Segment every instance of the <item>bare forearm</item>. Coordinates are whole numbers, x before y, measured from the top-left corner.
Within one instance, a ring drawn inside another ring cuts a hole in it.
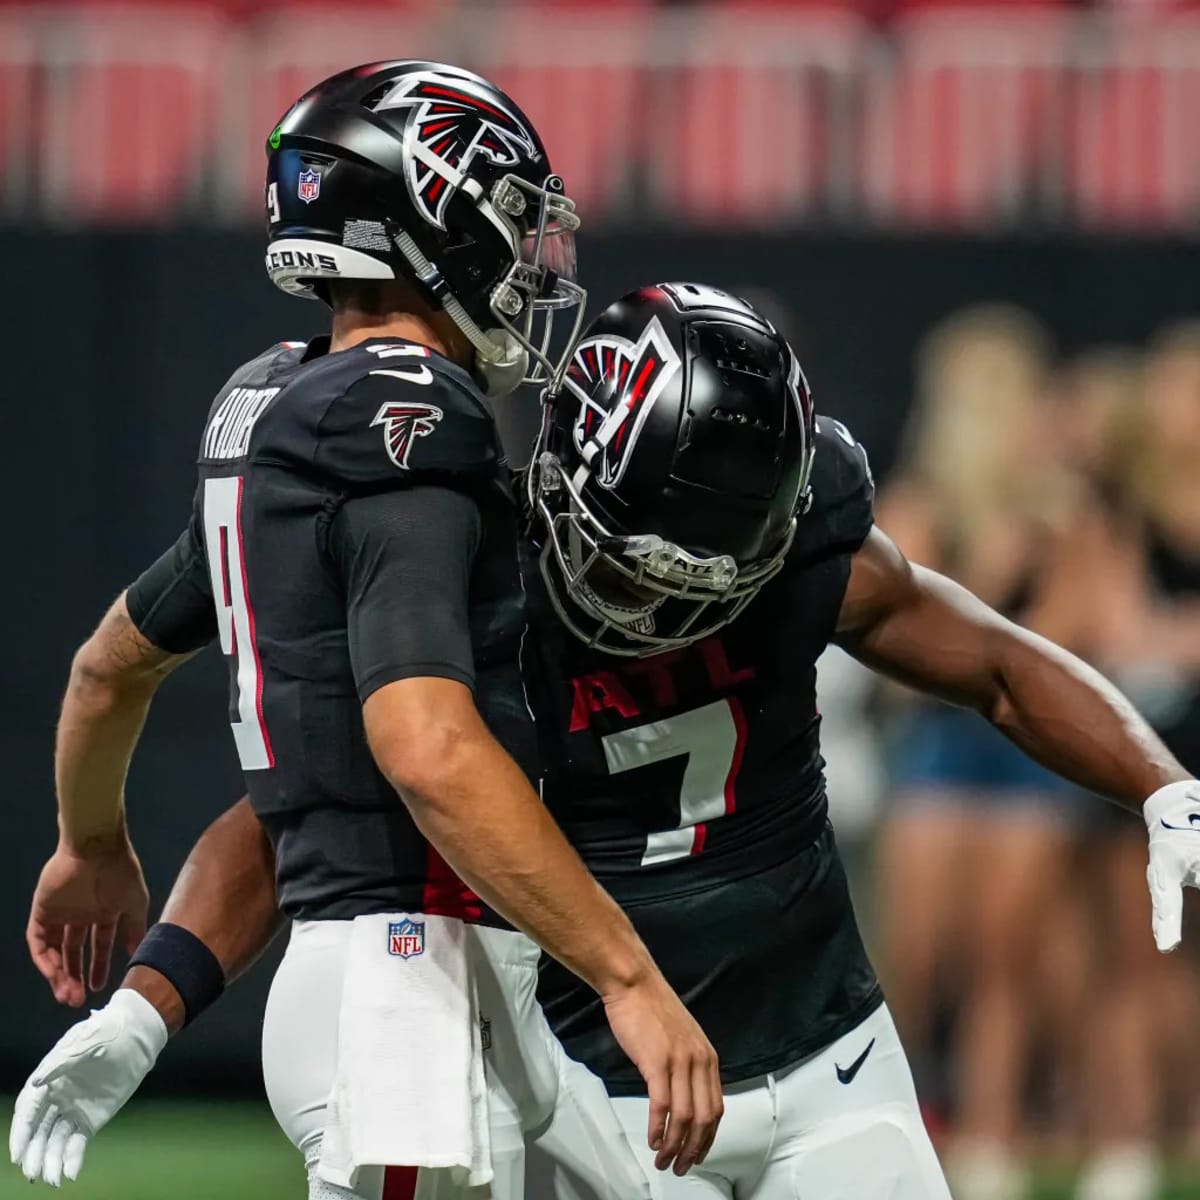
[[[652,969],[650,957],[623,913],[590,875],[514,762],[490,739],[462,745],[452,754],[434,792],[405,795],[418,826],[470,888],[603,996],[635,982]]]
[[[362,707],[367,738],[376,763],[404,800],[421,831],[472,890],[597,991],[605,996],[657,974],[648,954],[626,917],[586,870],[522,772],[488,730],[467,687],[442,677],[401,679],[372,693]]]
[[[124,836],[124,786],[129,764],[156,689],[164,677],[189,656],[169,654],[150,643],[132,624],[123,593],[107,612],[97,629],[75,655],[60,717],[56,741],[55,768],[61,839],[68,847],[83,852],[96,845],[104,845]]]
[[[963,588],[939,574],[907,563],[886,536],[873,534],[855,560],[841,619],[840,642],[868,665],[919,690],[949,702],[976,709],[1034,759],[1081,786],[1136,810],[1157,788],[1188,776],[1122,694],[1096,671],[1053,643],[1008,621]]]
[[[1190,777],[1127,699],[1098,672],[1053,644],[1024,631],[1005,638],[998,652],[995,686],[983,707],[984,715],[1022,749],[1047,768],[1089,790],[1108,797],[1137,812],[1147,797],[1161,786]]]
[[[275,937],[283,921],[275,901],[272,848],[247,799],[243,799],[210,825],[191,852],[178,876],[160,919],[188,930],[206,945],[220,963],[226,982],[232,982],[252,965]],[[183,1001],[170,981],[151,967],[140,965],[129,969],[121,986],[140,992],[159,1012],[173,1035],[184,1023]]]
[[[277,907],[274,886],[274,862],[272,846],[245,797],[208,827],[190,854],[174,884],[160,919],[187,929],[203,942],[219,961],[227,982],[231,982],[253,965],[277,934],[283,919]]]
[[[74,670],[64,700],[56,738],[55,773],[61,840],[79,853],[124,836],[124,787],[130,759],[144,724],[153,693],[147,689],[117,688]]]
[[[59,831],[63,844],[82,854],[125,837],[125,776],[159,683],[192,655],[171,654],[148,641],[133,623],[122,592],[73,660],[54,747],[54,779],[59,798]]]

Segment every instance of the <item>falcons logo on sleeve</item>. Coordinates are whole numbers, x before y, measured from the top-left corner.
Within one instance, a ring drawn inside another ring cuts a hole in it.
[[[441,409],[430,404],[389,402],[382,405],[370,426],[383,425],[385,444],[389,458],[397,467],[405,470],[409,469],[409,458],[414,441],[418,438],[431,434],[444,415]]]
[[[476,83],[471,77],[431,71],[407,74],[378,103],[375,112],[407,107],[410,113],[404,135],[406,183],[413,202],[431,224],[444,229],[444,208],[479,154],[497,166],[518,166],[522,161],[537,162],[542,156],[528,127],[492,93],[485,98],[474,93]]]
[[[620,482],[637,439],[653,405],[680,366],[679,356],[656,316],[646,326],[636,343],[619,336],[601,335],[583,340],[575,351],[565,379],[566,386],[581,402],[573,430],[575,446],[601,487],[611,490]]]

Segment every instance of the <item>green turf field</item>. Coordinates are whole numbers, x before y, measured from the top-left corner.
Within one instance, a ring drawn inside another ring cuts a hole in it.
[[[90,1145],[79,1182],[65,1182],[61,1195],[79,1200],[305,1200],[304,1178],[298,1155],[279,1131],[265,1104],[133,1103]],[[42,1184],[35,1190],[6,1159],[0,1179],[0,1200],[28,1199],[55,1194]],[[12,1102],[4,1101],[5,1126]]]
[[[278,1131],[265,1104],[134,1103],[91,1145],[80,1182],[64,1184],[63,1196],[75,1200],[304,1200],[305,1189],[296,1154]],[[1070,1171],[1064,1168],[1045,1170],[1029,1200],[1069,1200]],[[52,1193],[41,1185],[35,1190],[6,1161],[0,1173],[0,1200],[28,1199]],[[1177,1171],[1162,1200],[1200,1200],[1200,1170]],[[1,1101],[6,1115],[11,1102]]]

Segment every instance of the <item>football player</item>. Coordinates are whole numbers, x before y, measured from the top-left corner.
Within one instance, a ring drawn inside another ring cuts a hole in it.
[[[793,352],[750,305],[710,287],[666,283],[627,295],[592,324],[576,350],[560,394],[550,402],[529,478],[538,579],[524,671],[541,737],[545,801],[594,873],[623,907],[719,1051],[727,1112],[709,1157],[688,1180],[651,1179],[658,1200],[862,1200],[950,1200],[920,1117],[908,1065],[859,935],[828,817],[815,697],[815,662],[832,641],[871,667],[943,700],[975,709],[1045,767],[1146,816],[1157,945],[1170,950],[1180,941],[1181,887],[1200,872],[1200,789],[1113,686],[1067,652],[1009,622],[949,580],[909,562],[873,521],[873,485],[866,454],[844,425],[814,413],[807,385]],[[602,1008],[555,963],[544,962],[541,995],[552,1027],[571,1055],[602,1077],[628,1130],[646,1113],[645,1091],[603,1025]]]
[[[379,1199],[387,1161],[368,1158],[346,1186],[319,1165],[335,1064],[342,983],[355,917],[405,913],[398,955],[424,952],[424,916],[458,922],[444,936],[466,945],[491,1033],[488,1080],[496,1196],[519,1194],[524,1132],[564,1105],[578,1130],[601,1129],[577,1169],[620,1182],[622,1136],[602,1088],[561,1053],[534,998],[539,950],[510,921],[595,986],[621,1043],[646,1074],[656,1111],[646,1133],[661,1166],[683,1171],[703,1157],[722,1111],[713,1049],[655,967],[627,918],[587,873],[531,787],[537,752],[516,656],[525,622],[516,546],[518,514],[484,401],[524,382],[555,383],[566,359],[549,357],[551,318],[578,310],[584,295],[573,281],[574,208],[529,121],[508,97],[477,76],[445,65],[405,61],[369,65],[334,76],[302,97],[269,137],[267,272],[284,292],[323,299],[333,312],[330,335],[274,347],[239,368],[218,394],[202,432],[193,518],[177,544],[122,594],[76,658],[62,713],[56,759],[61,839],[37,886],[28,931],[31,952],[60,1000],[81,1004],[83,939],[91,937],[91,986],[102,986],[118,924],[135,944],[145,920],[146,891],[123,818],[125,770],[157,683],[197,648],[217,640],[230,663],[232,729],[252,805],[272,844],[278,905],[295,922],[289,951],[277,976],[263,1039],[268,1092],[284,1129],[307,1158],[313,1196]],[[46,1065],[19,1104],[14,1154],[30,1177],[75,1177],[97,1109],[71,1107],[72,1080]],[[221,986],[221,964],[177,926],[158,925],[134,959],[172,978],[189,1017]],[[150,1053],[167,1035],[159,1014],[132,991],[121,991],[107,1009],[69,1035],[70,1055],[86,1059],[121,1032]],[[467,1106],[467,1079],[454,1076],[445,1086]]]
[[[523,569],[533,611],[523,670],[540,731],[546,801],[584,859],[617,898],[720,1050],[727,1114],[707,1160],[684,1180],[653,1173],[655,1195],[773,1200],[852,1200],[883,1194],[902,1200],[949,1196],[917,1109],[911,1076],[858,933],[827,812],[815,698],[815,660],[835,640],[872,666],[942,698],[974,708],[1040,760],[1084,786],[1144,811],[1150,830],[1150,878],[1159,948],[1170,949],[1180,940],[1180,887],[1197,879],[1200,792],[1118,693],[1078,660],[1001,618],[951,582],[908,563],[872,520],[873,487],[864,450],[839,423],[814,416],[808,389],[793,352],[750,305],[710,287],[666,283],[630,294],[595,321],[575,352],[561,393],[551,397],[528,485],[533,519]],[[163,915],[209,944],[231,974],[243,968],[273,931],[263,829],[243,802],[204,834]],[[559,1039],[603,1079],[628,1129],[643,1122],[649,1101],[587,990],[547,959],[539,995]],[[146,1058],[118,1049],[93,1076],[67,1068],[84,1093],[126,1097],[147,1070]],[[177,1024],[181,1006],[168,979],[135,970],[125,979]]]

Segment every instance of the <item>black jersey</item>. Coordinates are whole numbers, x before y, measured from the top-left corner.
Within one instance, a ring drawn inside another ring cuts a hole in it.
[[[489,728],[531,776],[536,775],[532,725],[520,680],[518,654],[525,616],[516,555],[516,512],[490,418],[467,372],[421,346],[390,338],[327,354],[327,340],[278,346],[242,367],[219,393],[204,427],[193,521],[179,543],[129,590],[132,619],[151,640],[169,650],[187,650],[217,635],[230,664],[232,728],[253,806],[275,846],[279,905],[291,918],[348,918],[374,911],[426,911],[488,922],[499,920],[469,893],[420,835],[400,798],[375,765],[365,737],[360,705],[378,688],[405,677],[440,676],[470,685]]]
[[[641,659],[622,659],[585,647],[558,623],[536,584],[531,555],[526,572],[537,634],[526,647],[526,681],[538,720],[546,802],[596,877],[626,909],[662,969],[715,1044],[726,1081],[748,1078],[785,1065],[836,1039],[882,1000],[862,947],[828,820],[816,698],[816,660],[833,637],[852,558],[872,526],[873,487],[864,452],[840,424],[822,417],[818,426],[811,509],[801,517],[786,565],[733,624],[694,646]],[[560,966],[547,960],[543,970],[541,1001],[566,1049],[602,1077],[611,1091],[641,1093],[643,1082],[610,1036],[599,1000]]]

